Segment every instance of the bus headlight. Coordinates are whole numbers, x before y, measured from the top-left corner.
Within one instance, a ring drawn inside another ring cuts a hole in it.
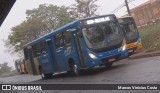
[[[89,53],[89,55],[92,59],[96,59],[97,57],[93,54]]]
[[[126,49],[126,45],[123,45],[121,48],[122,51],[125,51]]]

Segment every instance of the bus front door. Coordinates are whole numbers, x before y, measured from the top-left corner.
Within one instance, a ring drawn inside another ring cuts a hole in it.
[[[77,31],[75,31],[74,33],[73,31],[73,36],[74,36],[77,49],[77,55],[80,59],[80,64],[82,68],[86,68],[87,66],[85,55],[83,45],[83,43],[80,36],[79,36]]]
[[[65,57],[64,53],[66,49],[64,45],[64,40],[62,32],[61,34],[58,34],[56,35],[54,41],[55,39],[55,53],[57,64],[58,62],[59,70],[60,72],[65,71],[68,69],[68,68],[65,62]]]

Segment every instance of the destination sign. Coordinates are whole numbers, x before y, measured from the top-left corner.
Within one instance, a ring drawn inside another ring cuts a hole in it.
[[[106,15],[102,16],[99,16],[85,19],[81,20],[80,24],[81,22],[81,26],[84,26],[87,25],[85,26],[90,25],[106,22],[113,21],[117,21],[117,19],[115,15]]]
[[[108,17],[104,17],[102,18],[98,18],[85,21],[88,23],[86,24],[93,24],[102,22],[109,21],[111,19]]]

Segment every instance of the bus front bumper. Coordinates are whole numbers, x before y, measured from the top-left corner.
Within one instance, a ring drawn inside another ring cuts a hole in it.
[[[92,61],[90,61],[89,66],[89,68],[96,67],[94,66],[99,66],[107,64],[111,62],[117,62],[117,61],[125,58],[128,57],[128,51],[126,50],[124,51],[123,51],[119,53],[110,55],[110,56],[103,58],[92,59]]]
[[[141,52],[142,50],[142,43],[138,43],[140,44],[137,44],[137,50],[136,48],[135,52]]]
[[[138,43],[134,42],[136,43],[127,44],[127,47],[128,53],[132,53],[135,52],[135,53],[143,51],[142,50],[142,43]]]

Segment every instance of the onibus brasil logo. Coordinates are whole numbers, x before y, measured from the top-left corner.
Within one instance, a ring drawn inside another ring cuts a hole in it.
[[[2,85],[2,90],[42,90],[41,86],[37,86],[29,85]]]

